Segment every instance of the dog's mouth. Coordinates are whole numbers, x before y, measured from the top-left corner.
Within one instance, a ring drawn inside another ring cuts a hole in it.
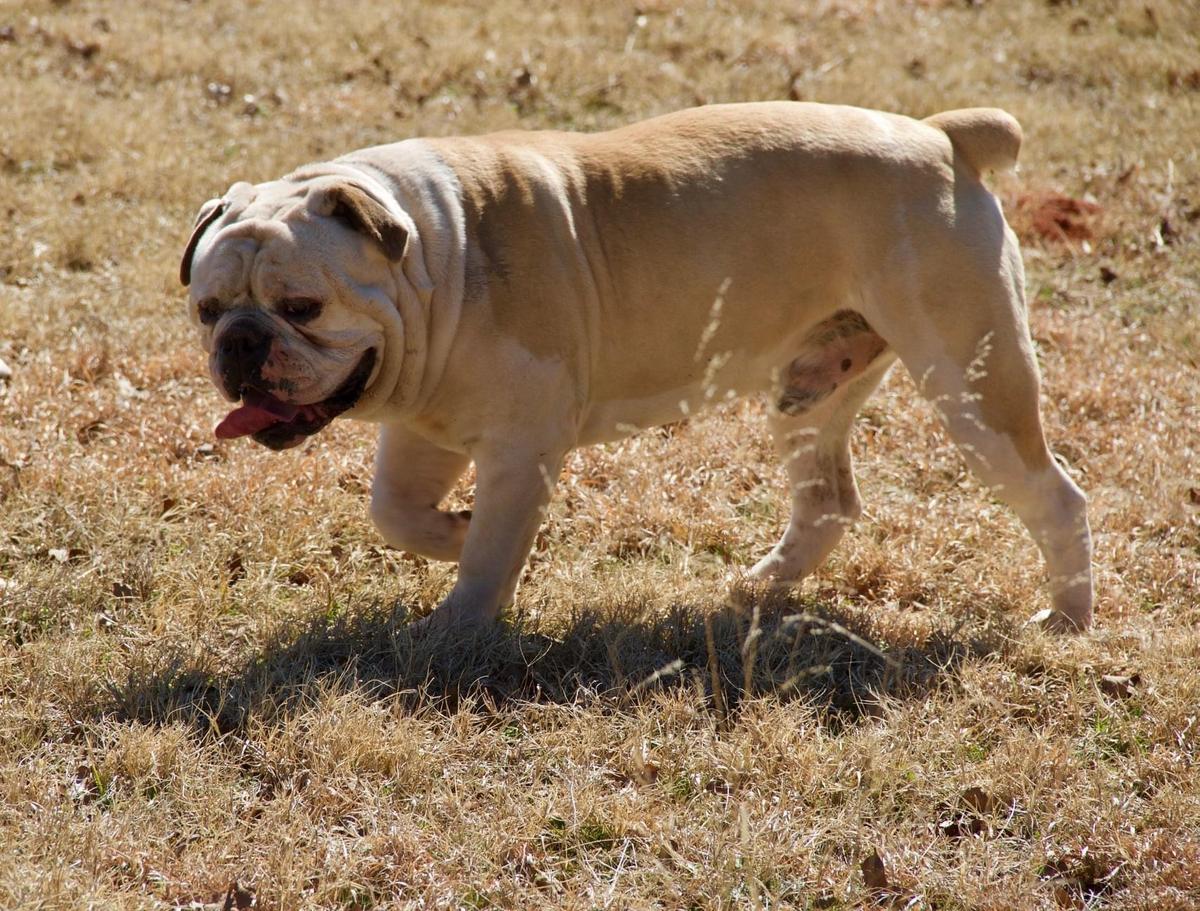
[[[222,440],[251,435],[255,441],[273,450],[281,450],[292,447],[324,428],[336,417],[353,406],[361,396],[371,375],[376,357],[375,348],[366,351],[352,372],[333,394],[320,402],[304,405],[285,402],[266,392],[250,387],[242,389],[241,405],[229,413],[215,429],[215,435]]]

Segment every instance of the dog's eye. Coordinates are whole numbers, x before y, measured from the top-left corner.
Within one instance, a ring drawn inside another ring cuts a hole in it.
[[[202,324],[207,325],[211,325],[217,322],[220,317],[221,313],[219,302],[211,297],[198,302],[198,315]]]
[[[321,301],[305,298],[297,298],[283,300],[278,308],[281,315],[290,321],[302,323],[312,320],[320,313],[322,306]]]

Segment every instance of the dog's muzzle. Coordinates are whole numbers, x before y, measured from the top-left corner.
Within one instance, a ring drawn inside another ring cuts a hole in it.
[[[216,355],[217,371],[224,389],[230,398],[239,399],[247,387],[264,387],[261,372],[269,353],[272,339],[265,327],[252,317],[242,316],[234,319],[221,333],[216,343]]]
[[[242,386],[240,392],[241,405],[228,414],[215,430],[218,438],[227,439],[250,435],[261,444],[275,450],[290,448],[322,429],[336,417],[355,405],[364,392],[372,374],[377,356],[375,348],[365,350],[356,366],[333,394],[318,403],[296,404],[282,400],[256,386]]]

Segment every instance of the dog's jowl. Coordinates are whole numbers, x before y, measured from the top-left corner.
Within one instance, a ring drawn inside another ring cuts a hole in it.
[[[695,108],[604,133],[509,132],[477,137],[416,139],[365,149],[261,185],[239,183],[201,209],[180,270],[216,388],[236,405],[217,429],[222,438],[248,436],[276,450],[294,446],[342,415],[382,424],[370,515],[390,544],[460,565],[457,583],[426,623],[439,627],[492,619],[509,604],[564,458],[571,449],[677,419],[706,402],[755,393],[771,396],[771,428],[791,483],[792,515],[779,543],[749,573],[771,584],[793,584],[818,567],[862,509],[847,440],[856,413],[897,358],[939,410],[972,469],[1017,513],[1043,552],[1050,578],[1051,628],[1085,628],[1092,616],[1091,545],[1084,497],[1047,450],[1038,407],[1039,378],[1027,324],[1020,248],[981,174],[1014,166],[1022,137],[1017,121],[995,108],[951,111],[923,120],[847,107],[774,102]],[[438,505],[473,462],[477,494],[471,514],[445,512]]]

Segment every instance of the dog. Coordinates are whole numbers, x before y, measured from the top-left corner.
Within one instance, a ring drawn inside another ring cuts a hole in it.
[[[1021,250],[982,174],[1015,167],[1022,136],[1017,120],[997,108],[956,109],[921,120],[866,109],[794,102],[701,106],[599,134],[511,131],[476,137],[415,139],[364,149],[256,186],[241,181],[202,207],[183,257],[180,275],[214,384],[235,407],[215,430],[220,438],[247,436],[274,450],[294,446],[342,415],[382,424],[369,513],[386,542],[400,549],[460,565],[456,584],[425,624],[444,629],[489,622],[514,600],[517,583],[567,451],[676,420],[712,401],[765,392],[771,395],[770,426],[791,483],[791,518],[779,542],[748,574],[771,585],[794,585],[819,566],[862,510],[847,438],[857,411],[898,358],[938,409],[971,468],[1021,518],[1046,560],[1052,603],[1038,619],[1052,630],[1081,630],[1092,621],[1091,543],[1085,498],[1046,447],[1039,411],[1039,375],[1028,327]],[[438,506],[472,461],[478,473],[473,511],[452,513]]]

